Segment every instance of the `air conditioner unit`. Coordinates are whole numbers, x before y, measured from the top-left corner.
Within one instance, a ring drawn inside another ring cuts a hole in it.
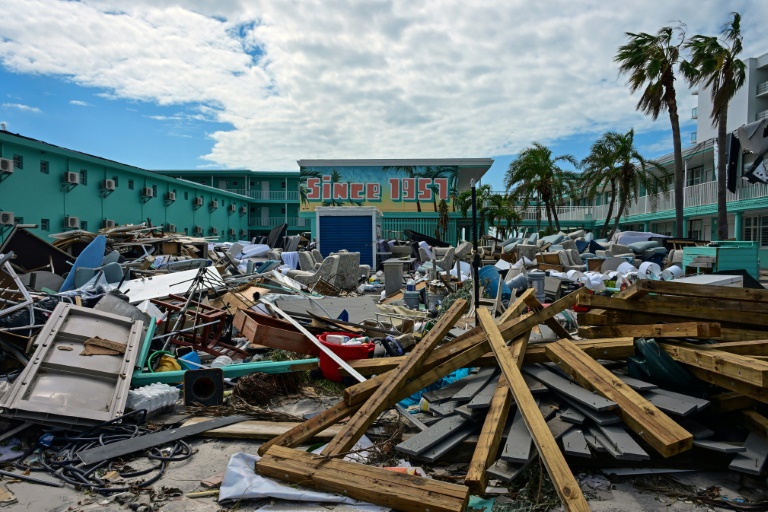
[[[240,213],[242,214],[246,214],[248,211],[247,206],[242,206],[240,209]]]
[[[67,216],[64,220],[65,227],[70,228],[79,228],[80,226],[80,222],[78,217],[71,216]]]
[[[166,231],[171,232],[175,232],[177,231],[176,226],[175,224],[167,224],[166,229]]]
[[[218,200],[212,200],[210,204],[211,209],[217,209],[218,207]]]
[[[14,169],[14,167],[13,160],[2,158],[0,158],[0,173],[9,173],[7,174],[13,173]]]
[[[76,172],[65,172],[64,175],[64,182],[70,184],[79,184],[79,174]]]
[[[230,237],[231,236],[236,236],[236,230],[234,229],[229,229],[228,233]]]
[[[114,180],[110,179],[104,179],[102,185],[103,190],[113,191],[116,189],[116,185]]]
[[[141,194],[143,197],[150,198],[154,197],[154,192],[153,188],[149,187],[144,187]]]
[[[175,201],[176,199],[176,193],[171,191],[167,193],[166,198],[169,201]]]
[[[211,235],[218,235],[218,228],[214,227],[211,227],[210,229]]]
[[[6,211],[4,212],[0,212],[0,225],[13,225],[15,222],[15,216],[13,212]]]
[[[228,208],[228,212],[231,213],[235,213],[237,208],[235,204],[230,204]]]
[[[243,229],[241,230],[240,231],[240,236],[244,238],[245,236],[246,238],[247,232],[245,229]]]
[[[194,200],[194,205],[197,206],[203,206],[203,198],[201,197],[195,197]]]
[[[203,227],[201,226],[195,226],[194,229],[194,233],[200,235],[204,234],[203,233]]]
[[[102,222],[102,228],[114,228],[116,224],[115,220],[109,219],[103,219]]]

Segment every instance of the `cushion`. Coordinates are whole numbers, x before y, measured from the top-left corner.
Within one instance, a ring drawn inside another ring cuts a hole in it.
[[[646,241],[642,242],[635,242],[629,245],[629,247],[635,254],[639,254],[646,250],[654,248],[660,245],[658,241]]]

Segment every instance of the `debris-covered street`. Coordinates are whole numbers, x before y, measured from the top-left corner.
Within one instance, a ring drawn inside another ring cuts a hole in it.
[[[140,224],[89,232],[78,230],[56,234],[52,244],[17,225],[0,250],[1,442],[0,503],[14,510],[456,510],[768,510],[766,463],[768,456],[768,315],[764,310],[768,292],[749,272],[686,273],[662,240],[621,241],[621,237],[642,238],[640,232],[619,233],[613,241],[596,241],[582,230],[540,238],[536,235],[443,247],[427,244],[429,238],[409,230],[404,240],[381,240],[376,266],[360,265],[360,252],[321,254],[306,237],[286,236],[283,225],[262,239],[221,244]],[[570,268],[545,261],[592,250],[602,264]]]

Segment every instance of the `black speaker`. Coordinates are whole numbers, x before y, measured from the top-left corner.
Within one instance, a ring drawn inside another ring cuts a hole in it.
[[[184,405],[191,405],[195,404],[209,406],[222,404],[224,391],[223,372],[221,368],[212,368],[210,369],[190,370],[185,372],[183,385],[184,395]]]

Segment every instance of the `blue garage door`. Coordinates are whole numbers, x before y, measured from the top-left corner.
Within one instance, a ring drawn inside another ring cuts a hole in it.
[[[321,254],[325,257],[334,252],[345,249],[351,252],[361,252],[361,264],[367,264],[375,268],[375,264],[372,260],[372,219],[368,216],[351,216],[347,217],[333,216],[320,216],[319,221],[319,242]]]

